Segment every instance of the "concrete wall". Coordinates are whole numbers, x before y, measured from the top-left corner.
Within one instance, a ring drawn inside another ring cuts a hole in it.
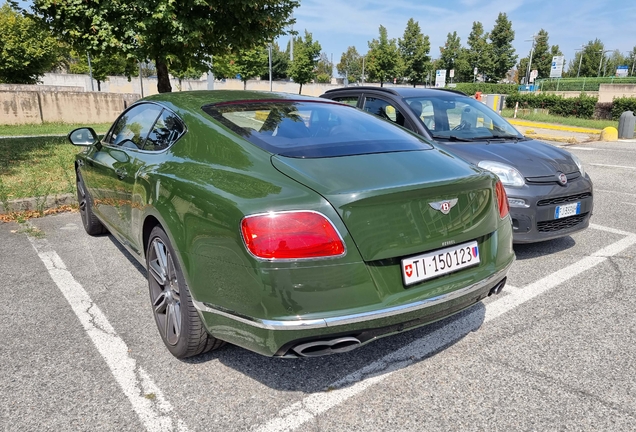
[[[94,92],[4,91],[0,91],[0,124],[37,124],[45,122],[82,123],[106,123],[111,122],[128,106],[140,97],[135,94],[121,94]]]
[[[33,85],[11,84],[0,84],[0,91],[68,91],[81,92],[86,90],[80,86],[62,86],[40,85]]]
[[[87,75],[65,74],[45,74],[42,80],[42,85],[55,86],[62,88],[72,86],[81,88],[87,91],[91,91],[90,79]],[[138,77],[128,81],[126,77],[113,76],[101,84],[101,92],[120,93],[134,93],[141,94],[140,81]],[[180,83],[175,79],[171,79],[172,91],[208,90],[208,79],[192,80],[184,80]],[[329,89],[342,87],[341,84],[316,84],[304,84],[302,95],[319,96]],[[219,81],[214,81],[214,90],[243,90],[243,81],[234,79]],[[273,81],[273,91],[298,94],[300,85],[293,82]],[[157,78],[143,78],[143,96],[157,94]],[[269,80],[250,80],[247,84],[247,90],[269,91]],[[95,91],[97,91],[97,83],[93,81]],[[370,83],[365,85],[379,86],[379,84]]]
[[[599,102],[612,102],[616,98],[629,97],[633,98],[636,97],[636,84],[601,84],[599,90]]]

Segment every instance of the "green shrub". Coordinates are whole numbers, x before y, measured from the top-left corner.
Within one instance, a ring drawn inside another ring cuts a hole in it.
[[[582,118],[592,118],[594,114],[595,106],[598,100],[596,97],[588,96],[582,93],[578,98],[564,98],[557,95],[538,93],[540,94],[528,93],[517,93],[506,96],[506,107],[513,108],[518,101],[520,108],[535,108],[548,109],[551,114],[561,116],[570,116]]]
[[[331,77],[327,74],[321,73],[316,76],[316,82],[319,83],[330,83],[331,81]]]
[[[518,86],[515,84],[503,84],[481,83],[457,83],[455,89],[463,92],[472,97],[476,92],[481,92],[485,94],[505,94],[509,95],[518,92]]]
[[[612,112],[612,116],[614,120],[618,120],[621,114],[626,111],[631,111],[636,113],[636,98],[616,98],[613,102]]]

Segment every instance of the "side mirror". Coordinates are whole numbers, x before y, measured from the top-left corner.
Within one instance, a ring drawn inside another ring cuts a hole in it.
[[[70,132],[67,136],[68,140],[74,145],[79,146],[90,146],[96,144],[98,141],[98,137],[95,131],[91,128],[79,128]]]

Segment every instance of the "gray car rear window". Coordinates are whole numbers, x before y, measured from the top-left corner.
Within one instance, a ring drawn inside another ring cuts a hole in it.
[[[254,144],[274,154],[290,157],[307,158],[316,158],[431,149],[431,145],[423,139],[390,123],[351,107],[330,102],[294,101],[254,101],[208,105],[202,107],[203,111]]]

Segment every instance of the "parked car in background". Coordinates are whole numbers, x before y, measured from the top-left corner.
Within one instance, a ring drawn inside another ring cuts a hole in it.
[[[314,356],[348,351],[375,339],[444,318],[501,291],[514,258],[508,204],[503,185],[493,173],[477,168],[416,136],[357,109],[323,99],[284,94],[231,91],[161,93],[139,101],[123,112],[101,140],[90,127],[77,129],[68,134],[72,144],[86,147],[76,158],[77,186],[81,217],[88,235],[109,232],[147,269],[151,307],[162,339],[171,354],[181,358],[203,353],[227,341],[264,355],[285,357]]]
[[[441,89],[368,87],[363,86],[330,90],[320,97],[351,105],[411,130],[444,147],[454,154],[482,168],[490,170],[499,176],[507,192],[513,226],[515,243],[527,243],[548,240],[569,235],[588,227],[593,208],[593,185],[580,160],[574,155],[563,149],[523,136],[501,116],[480,102],[457,91]]]

